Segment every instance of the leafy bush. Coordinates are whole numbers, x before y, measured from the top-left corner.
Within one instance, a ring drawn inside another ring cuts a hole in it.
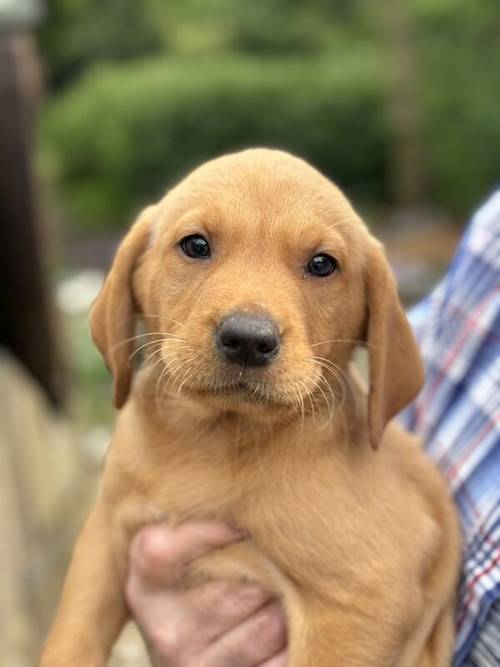
[[[228,151],[259,145],[279,147],[306,157],[359,201],[391,202],[388,163],[391,143],[386,124],[383,73],[377,54],[367,48],[364,52],[297,59],[244,57],[229,54],[215,58],[180,60],[163,57],[126,64],[109,64],[91,68],[84,77],[47,106],[42,127],[42,155],[50,166],[71,219],[84,228],[127,225],[137,210],[146,202],[153,201],[198,163]],[[471,71],[472,64],[453,67],[440,37],[427,40],[425,64],[434,67],[422,81],[421,107],[432,201],[459,216],[467,215],[499,181],[498,150],[500,143],[500,118],[491,80],[498,68]]]
[[[131,216],[142,204],[155,198],[198,163],[225,152],[255,145],[265,145],[287,149],[308,159],[356,196],[381,200],[386,198],[386,144],[382,93],[376,58],[367,55],[341,60],[328,58],[303,60],[246,58],[233,56],[208,60],[178,61],[165,58],[126,64],[111,64],[92,69],[82,80],[53,102],[46,112],[42,129],[43,151],[51,166],[72,216],[86,227],[103,224],[128,224]]]
[[[423,118],[426,135],[426,145],[429,155],[432,196],[456,212],[467,214],[494,188],[500,186],[500,161],[498,155],[500,143],[500,102],[498,82],[498,73],[500,69],[500,16],[497,0],[484,0],[480,8],[467,0],[448,2],[444,0],[418,0],[426,9],[421,21],[418,38],[423,89]]]

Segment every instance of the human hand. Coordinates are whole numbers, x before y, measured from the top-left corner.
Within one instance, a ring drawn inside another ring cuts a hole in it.
[[[126,588],[127,601],[144,637],[154,667],[286,667],[287,661],[285,619],[280,605],[271,595],[256,584],[221,581],[212,581],[189,590],[182,589],[178,585],[186,565],[209,552],[244,538],[242,534],[223,523],[204,521],[188,521],[173,528],[160,524],[148,525],[137,534],[132,543],[130,553],[130,568]]]

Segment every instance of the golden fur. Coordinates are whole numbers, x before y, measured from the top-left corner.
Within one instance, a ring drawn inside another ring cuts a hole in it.
[[[459,541],[456,515],[443,480],[415,439],[389,420],[416,396],[424,379],[421,360],[382,249],[336,186],[300,159],[278,151],[255,149],[213,160],[193,172],[156,205],[145,209],[123,242],[90,316],[93,336],[115,378],[115,404],[120,411],[104,471],[100,496],[78,540],[58,613],[41,660],[42,667],[103,667],[128,613],[123,595],[129,542],[139,526],[154,519],[221,518],[248,531],[250,538],[199,559],[186,575],[186,586],[210,578],[248,579],[262,583],[282,599],[289,624],[289,667],[444,667],[450,665],[454,639],[453,617],[459,561]],[[233,310],[268,313],[279,325],[283,345],[274,362],[265,367],[241,369],[220,360],[214,349],[213,334],[218,321]],[[206,235],[214,249],[213,258],[202,262],[186,258],[177,246],[181,238],[194,233]],[[328,252],[338,260],[340,269],[327,279],[306,275],[304,265],[317,252]],[[357,343],[367,346],[370,363],[369,396],[354,377],[349,363]],[[143,346],[144,362],[134,375],[130,358],[136,346]],[[136,316],[140,314],[150,334],[134,338]]]

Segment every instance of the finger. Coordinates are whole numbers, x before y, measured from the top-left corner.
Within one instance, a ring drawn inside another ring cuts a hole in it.
[[[272,600],[273,595],[258,585],[238,582],[220,581],[212,581],[185,592],[184,604],[200,638],[204,641],[211,642],[224,635],[239,625]]]
[[[163,524],[152,524],[141,529],[133,541],[131,548],[131,568],[137,570],[144,580],[156,585],[168,585],[176,582],[181,575],[185,565],[207,553],[213,549],[222,547],[245,538],[244,533],[221,522],[197,521],[189,521],[174,527],[170,527]]]
[[[170,634],[169,629],[175,628],[176,638],[179,644],[186,642],[191,648],[206,647],[216,639],[230,631],[245,620],[270,601],[272,595],[256,584],[248,584],[220,580],[208,582],[193,589],[185,590],[162,587],[156,589],[146,586],[132,573],[127,582],[125,593],[128,605],[150,643],[156,645],[164,645],[166,636]]]
[[[243,623],[215,642],[207,652],[204,662],[208,667],[228,667],[236,664],[240,667],[252,667],[268,660],[286,647],[286,629],[282,609],[276,601],[268,604]]]
[[[133,578],[126,590],[128,604],[141,630],[151,654],[155,655],[158,661],[181,655],[185,658],[196,655],[203,655],[217,638],[226,634],[248,618],[267,602],[269,595],[256,585],[245,584],[223,581],[210,582],[192,590],[173,590],[167,587],[163,590],[142,592],[136,589]]]
[[[288,655],[288,651],[284,650],[279,653],[269,660],[265,662],[260,664],[259,667],[287,667]]]

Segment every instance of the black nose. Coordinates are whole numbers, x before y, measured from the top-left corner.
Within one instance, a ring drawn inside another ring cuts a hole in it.
[[[235,312],[225,318],[218,327],[215,333],[217,347],[226,360],[244,366],[260,366],[270,363],[277,354],[280,341],[276,324],[266,316]]]

